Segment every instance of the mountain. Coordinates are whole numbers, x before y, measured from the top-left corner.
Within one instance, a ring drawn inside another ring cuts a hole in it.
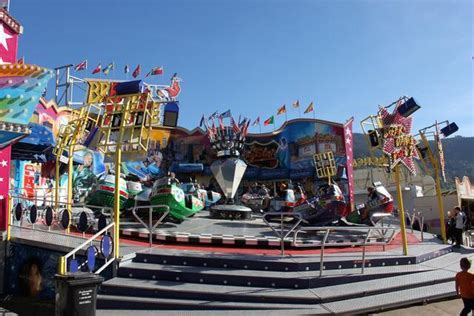
[[[471,180],[474,180],[474,137],[467,137],[458,136],[451,138],[447,138],[442,140],[445,158],[445,162],[446,176],[448,183],[452,185],[455,177],[461,178],[464,176],[468,176]],[[366,157],[370,155],[368,145],[364,135],[358,133],[354,133],[354,158]],[[432,148],[435,148],[433,143],[431,141]]]

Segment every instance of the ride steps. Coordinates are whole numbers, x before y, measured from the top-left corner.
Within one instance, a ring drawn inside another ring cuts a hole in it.
[[[152,252],[140,252],[130,261],[121,263],[117,277],[103,283],[98,298],[98,309],[152,310],[311,310],[312,314],[325,315],[335,313],[362,313],[455,296],[453,281],[461,253],[452,253],[436,256],[430,253],[432,259],[409,265],[398,265],[392,264],[381,267],[368,267],[362,275],[360,268],[347,267],[324,270],[323,276],[319,278],[319,269],[306,269],[305,262],[299,258],[269,258],[253,256],[239,256],[210,253],[206,255],[178,251],[171,254]]]

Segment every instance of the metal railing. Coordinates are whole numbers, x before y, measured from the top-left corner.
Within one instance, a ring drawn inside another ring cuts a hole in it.
[[[361,273],[364,274],[365,267],[366,247],[371,236],[370,235],[371,231],[376,231],[383,239],[383,241],[370,242],[370,245],[382,245],[385,251],[385,246],[392,240],[395,235],[395,231],[399,229],[395,227],[384,227],[385,234],[381,235],[379,227],[345,227],[330,226],[326,227],[302,227],[295,231],[293,237],[293,247],[300,247],[315,246],[313,245],[298,245],[297,240],[298,234],[302,232],[313,231],[322,231],[324,234],[321,244],[320,263],[320,276],[322,276],[324,268],[324,251],[326,246],[341,246],[345,245],[356,246],[362,246],[362,258]],[[361,235],[360,242],[353,242],[353,241],[345,243],[337,242],[328,242],[329,234],[334,231],[359,231],[357,232],[365,231],[365,235]],[[392,230],[392,234],[388,237],[385,233]]]
[[[27,188],[23,187],[18,187],[10,190],[10,195],[12,199],[27,201],[36,205],[37,205],[43,201],[43,205],[47,205],[49,206],[54,205],[55,201],[55,192],[54,188],[44,187]],[[60,193],[58,199],[60,205],[67,205],[67,188],[63,188],[59,188]],[[33,190],[33,195],[31,196],[25,193],[32,190]],[[61,191],[65,192],[62,195]]]
[[[153,237],[155,230],[158,225],[162,223],[166,216],[170,213],[170,209],[168,205],[153,205],[139,206],[135,205],[132,209],[132,213],[137,220],[148,230],[149,234],[149,246],[151,249],[153,242]],[[163,208],[166,210],[158,219],[154,224],[153,221],[153,208]],[[136,212],[136,211],[141,209],[148,209],[148,224],[145,223]]]
[[[77,231],[82,233],[82,238],[86,238],[86,232],[93,228],[94,231],[101,230],[110,222],[108,218],[113,217],[110,207],[82,204],[75,204],[61,203],[59,208],[55,208],[54,204],[54,200],[38,198],[36,201],[24,196],[10,196],[10,201],[15,201],[15,203],[10,202],[9,213],[9,218],[7,234],[7,238],[16,237],[23,235],[19,229],[47,232],[65,236],[70,236],[70,227],[76,227]],[[101,214],[97,219],[94,210],[100,210]],[[13,226],[18,229],[12,230]]]
[[[287,237],[291,235],[301,222],[302,218],[301,214],[292,212],[268,212],[263,215],[263,220],[265,224],[270,227],[277,237],[280,238],[281,250],[281,256],[284,256],[284,241]],[[267,218],[271,218],[280,218],[280,228],[278,231]],[[292,221],[296,219],[296,222],[293,222],[290,228],[285,229],[285,218],[292,218]]]
[[[421,211],[413,211],[413,214],[410,215],[410,219],[411,233],[415,232],[414,231],[414,226],[415,222],[418,222],[420,229],[421,241],[424,241],[424,234],[423,236],[424,228],[424,217]]]
[[[113,262],[114,262],[113,248],[113,239],[115,227],[115,223],[111,221],[111,223],[68,253],[60,258],[59,265],[59,274],[67,274],[68,270],[68,259],[72,257],[70,262],[70,267],[73,265],[80,270],[86,265],[89,267],[89,272],[93,272],[99,274]],[[88,245],[86,251],[86,260],[81,264],[79,264],[76,258],[76,254]],[[95,259],[101,254],[105,262],[100,268],[95,271]],[[99,250],[95,247],[94,243],[102,235],[101,245]],[[88,253],[93,251],[93,257]],[[93,258],[94,263],[90,262]],[[74,267],[72,270],[76,270]]]

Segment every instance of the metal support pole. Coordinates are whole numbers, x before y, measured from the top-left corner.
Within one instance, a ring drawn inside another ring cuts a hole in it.
[[[443,243],[447,243],[446,232],[445,220],[444,211],[444,206],[442,198],[441,189],[440,179],[438,170],[436,170],[436,187],[437,199],[439,211],[440,223],[441,235],[443,242]]]
[[[320,263],[320,277],[322,276],[324,268],[324,252],[325,244],[327,240],[330,231],[331,230],[327,229],[323,238],[322,244],[321,246]]]
[[[66,274],[67,266],[67,261],[65,257],[66,256],[60,256],[59,259],[59,263],[58,272],[60,275],[64,275]]]
[[[68,160],[68,176],[67,197],[67,206],[66,208],[69,214],[69,218],[72,219],[72,211],[73,181],[73,157],[74,151],[73,153],[73,148],[69,147]],[[70,219],[66,230],[67,233],[71,232],[70,231],[70,225],[71,221]]]
[[[54,198],[55,205],[55,209],[57,213],[59,210],[59,202],[60,182],[60,157],[58,156],[56,157],[55,172],[55,200]]]
[[[152,218],[152,207],[149,207],[149,228],[150,226],[149,233],[149,246],[151,249],[153,242],[153,234],[152,229],[153,225]]]
[[[281,255],[283,258],[285,254],[284,249],[284,235],[283,218],[283,214],[281,214],[280,217],[280,226],[281,232],[280,236],[281,250]]]
[[[433,154],[429,143],[424,133],[420,133],[420,136],[424,145],[427,149],[428,156],[433,166],[435,179],[435,187],[436,191],[440,222],[441,235],[443,243],[447,243],[445,222],[444,207],[441,191],[441,187],[439,173],[439,167],[438,162],[435,158]]]
[[[7,222],[7,234],[6,238],[8,242],[9,241],[11,237],[11,227],[12,215],[13,199],[10,193],[8,197],[7,210],[7,215],[8,213]]]
[[[116,148],[115,163],[115,179],[114,202],[114,219],[115,223],[114,238],[114,255],[116,259],[119,258],[119,252],[120,246],[119,248],[120,216],[120,176],[121,172],[120,168],[121,164],[121,157],[122,153],[121,146],[121,140],[117,144]]]
[[[395,165],[395,180],[397,188],[397,201],[399,210],[400,226],[402,238],[403,252],[404,255],[408,255],[407,239],[406,235],[405,218],[405,212],[403,202],[402,190],[400,180],[400,170],[399,165]]]
[[[364,274],[365,270],[366,254],[366,246],[369,238],[370,232],[370,230],[368,230],[364,240],[363,248],[362,259],[361,274]]]

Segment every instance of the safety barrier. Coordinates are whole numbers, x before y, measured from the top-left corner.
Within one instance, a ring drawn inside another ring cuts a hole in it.
[[[302,232],[315,231],[325,232],[321,243],[320,264],[320,276],[322,276],[324,268],[324,251],[326,246],[363,246],[361,273],[364,274],[366,247],[369,240],[371,231],[376,231],[379,235],[376,241],[370,242],[370,245],[382,245],[384,250],[386,245],[393,239],[398,228],[394,227],[384,227],[385,234],[380,235],[381,231],[379,227],[343,227],[331,226],[327,227],[302,227],[294,232],[293,241],[293,247],[305,247],[309,246],[304,244],[298,245],[298,234]],[[336,242],[328,242],[329,234],[335,231],[348,231],[359,232],[364,231],[366,235],[361,235],[360,241],[356,241],[340,242],[339,240]],[[389,236],[385,235],[389,230],[393,233]]]
[[[292,212],[268,212],[263,215],[263,220],[265,224],[270,227],[277,237],[280,238],[281,250],[280,248],[281,256],[284,256],[284,241],[298,226],[302,222],[302,218],[301,214]],[[279,230],[275,229],[274,225],[271,225],[270,221],[266,218],[279,218],[280,228]],[[291,227],[286,230],[284,224],[286,223],[286,219],[290,219],[293,222]],[[296,220],[296,222],[293,221]]]
[[[413,213],[414,214],[409,215],[410,217],[410,221],[411,231],[413,234],[414,230],[414,226],[416,222],[417,222],[420,228],[421,240],[422,241],[424,241],[424,235],[423,237],[424,227],[424,218],[423,213],[414,210]]]
[[[132,213],[137,220],[148,230],[149,234],[149,246],[151,249],[153,242],[153,237],[155,230],[158,225],[162,223],[162,222],[168,214],[169,214],[170,210],[169,206],[165,205],[153,205],[139,206],[135,205],[132,209]],[[158,219],[153,225],[153,208],[161,208],[166,210]],[[148,224],[145,223],[136,212],[136,211],[141,209],[148,209]]]
[[[113,245],[114,241],[113,239],[115,227],[115,223],[112,222],[64,256],[60,257],[59,266],[59,274],[63,275],[72,272],[77,272],[87,268],[87,271],[99,274],[111,264],[114,260]],[[80,262],[76,257],[79,251],[84,251],[86,257],[84,261]],[[104,264],[96,270],[97,257],[104,260]]]
[[[112,207],[110,207],[82,204],[72,204],[65,202],[61,199],[57,209],[55,206],[55,201],[54,196],[47,198],[36,193],[45,188],[36,188],[34,196],[27,196],[23,194],[15,194],[11,191],[10,198],[10,205],[8,217],[9,219],[9,227],[14,226],[22,228],[31,225],[31,229],[45,230],[45,227],[48,231],[55,230],[61,230],[65,233],[69,233],[69,227],[72,226],[76,227],[78,231],[83,233],[83,237],[85,237],[85,233],[93,226],[97,224],[96,230],[100,230],[106,226],[108,217],[113,217]],[[101,213],[96,220],[94,210]],[[8,238],[10,238],[10,228],[8,231]]]

